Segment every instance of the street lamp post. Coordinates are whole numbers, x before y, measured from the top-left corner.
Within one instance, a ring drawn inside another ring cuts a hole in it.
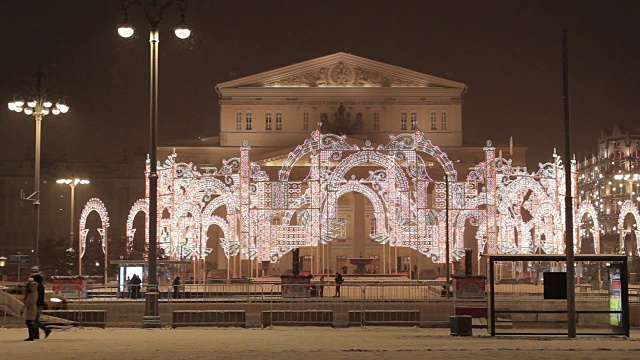
[[[74,229],[74,215],[75,193],[75,187],[78,185],[84,185],[89,184],[89,180],[75,178],[77,179],[59,179],[56,181],[58,184],[62,184],[69,185],[71,190],[70,205],[70,226],[69,249],[71,251],[73,251]],[[78,245],[78,262],[79,268],[78,274],[82,276],[82,271],[81,264],[82,266],[81,251],[81,240],[79,236]]]
[[[123,0],[121,4],[123,19],[118,28],[118,32],[122,37],[129,38],[134,34],[134,28],[128,21],[128,10],[132,5],[136,5],[142,9],[150,27],[150,152],[149,157],[150,163],[149,178],[149,238],[148,271],[148,290],[145,294],[146,305],[143,326],[161,326],[158,310],[157,273],[157,185],[158,178],[157,171],[157,121],[158,99],[158,64],[159,26],[166,10],[174,5],[180,10],[181,20],[174,30],[176,36],[181,39],[187,39],[190,35],[191,31],[184,21],[187,4],[185,0],[168,0],[164,1],[154,0],[143,1],[139,0]]]
[[[42,87],[42,81],[47,77],[43,72],[39,71],[35,73],[36,85],[26,97],[26,103],[22,95],[17,95],[12,102],[8,102],[8,108],[13,111],[22,112],[26,115],[35,117],[35,158],[34,191],[30,196],[26,197],[22,196],[22,200],[32,201],[35,209],[35,221],[36,225],[34,242],[35,262],[37,266],[39,262],[39,242],[40,198],[40,174],[41,130],[42,121],[44,117],[49,114],[58,115],[61,113],[66,113],[69,109],[65,102],[59,98],[47,93],[46,89]]]

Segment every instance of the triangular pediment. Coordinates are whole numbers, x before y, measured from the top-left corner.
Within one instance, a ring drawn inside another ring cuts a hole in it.
[[[421,88],[448,88],[464,90],[466,85],[458,82],[421,73],[407,69],[360,57],[342,52],[314,59],[277,69],[233,80],[217,85],[218,90],[240,88],[335,87],[398,87]]]

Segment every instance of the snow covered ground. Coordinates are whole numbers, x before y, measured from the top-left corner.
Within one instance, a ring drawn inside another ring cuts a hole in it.
[[[156,329],[151,330],[112,328],[103,329],[89,328],[75,328],[54,331],[49,338],[31,342],[22,341],[26,336],[26,329],[0,329],[0,358],[9,360],[52,359],[168,359],[175,360],[201,358],[206,359],[338,359],[456,359],[492,359],[515,358],[519,360],[534,359],[640,359],[640,332],[632,332],[631,339],[586,337],[570,340],[565,338],[511,337],[489,338],[484,330],[476,330],[477,335],[471,338],[451,337],[446,329],[430,329],[387,327],[352,328],[340,329],[309,327],[277,327],[272,329],[232,329],[210,328]]]

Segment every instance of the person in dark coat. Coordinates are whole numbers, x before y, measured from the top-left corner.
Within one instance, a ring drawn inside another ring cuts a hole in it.
[[[35,333],[37,340],[39,337],[39,332],[38,328],[43,330],[46,338],[50,335],[51,331],[50,329],[40,322],[40,318],[42,311],[45,307],[45,288],[43,282],[43,278],[41,274],[37,274],[32,277],[37,284],[37,293],[38,295],[36,304],[37,306],[37,311],[35,319],[34,324],[36,328]]]
[[[140,277],[136,274],[134,274],[131,279],[130,281],[131,289],[131,298],[136,299],[138,299],[140,294],[140,290],[142,281]]]
[[[334,296],[335,297],[340,297],[341,295],[340,290],[341,292],[341,286],[340,286],[343,282],[344,281],[342,275],[338,272],[336,272],[335,280],[336,286],[336,292]]]
[[[37,339],[38,333],[38,329],[34,322],[36,318],[37,310],[37,305],[36,305],[38,297],[37,290],[38,284],[34,281],[30,280],[26,286],[26,294],[23,307],[20,312],[21,316],[24,316],[26,325],[28,329],[28,338],[25,339],[25,341],[32,341]]]
[[[173,281],[172,283],[173,287],[173,298],[177,299],[178,297],[179,299],[179,288],[181,283],[180,281],[180,277],[178,276],[176,276]]]
[[[323,275],[320,276],[319,285],[319,297],[323,297],[324,291],[324,287],[326,282],[325,281],[325,276]]]

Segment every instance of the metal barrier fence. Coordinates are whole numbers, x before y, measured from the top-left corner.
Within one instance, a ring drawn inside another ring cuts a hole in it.
[[[159,309],[162,325],[175,327],[188,326],[224,326],[265,327],[285,325],[328,325],[340,327],[353,326],[388,325],[445,326],[448,322],[448,317],[453,314],[455,299],[446,297],[446,291],[442,291],[444,283],[436,282],[366,283],[346,282],[339,286],[333,283],[292,285],[274,284],[228,284],[182,285],[176,290],[172,285],[159,287]],[[119,292],[116,286],[94,285],[88,292],[88,298],[67,299],[66,310],[50,311],[44,319],[52,323],[105,327],[140,327],[145,310],[144,285],[139,292],[134,290]],[[0,320],[2,326],[23,326],[24,322],[20,317],[3,311]],[[341,294],[337,298],[338,287]]]

